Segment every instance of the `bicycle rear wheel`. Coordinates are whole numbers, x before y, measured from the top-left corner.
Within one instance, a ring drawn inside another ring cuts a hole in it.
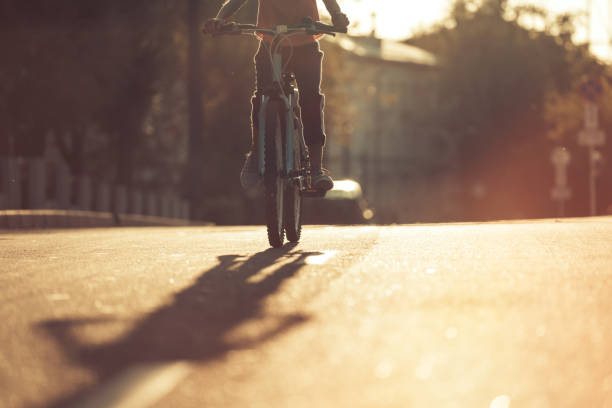
[[[264,154],[265,164],[264,182],[265,190],[266,221],[267,227],[268,239],[271,246],[277,248],[282,247],[285,233],[283,219],[285,182],[283,171],[284,163],[283,128],[282,124],[283,112],[281,103],[277,101],[270,101],[266,114],[266,134]]]

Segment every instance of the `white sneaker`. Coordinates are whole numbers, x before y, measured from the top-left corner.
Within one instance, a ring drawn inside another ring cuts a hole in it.
[[[323,191],[327,191],[332,189],[334,185],[332,178],[329,175],[327,170],[323,169],[318,169],[316,170],[311,170],[312,183],[312,187],[317,190]]]

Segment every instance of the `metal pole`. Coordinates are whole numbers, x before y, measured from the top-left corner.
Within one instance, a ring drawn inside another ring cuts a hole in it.
[[[595,155],[595,149],[591,146],[589,149],[590,173],[590,178],[589,182],[590,186],[590,212],[591,216],[596,216],[597,212],[596,191],[596,178],[595,159],[594,161]]]
[[[377,134],[374,140],[374,171],[373,171],[375,179],[374,184],[376,186],[375,195],[377,203],[381,201],[381,183],[380,178],[381,156],[381,143],[383,139],[382,134],[384,130],[383,123],[383,109],[382,105],[384,96],[383,89],[383,74],[379,69],[378,74],[378,79],[377,88],[378,86],[376,120],[377,122]]]

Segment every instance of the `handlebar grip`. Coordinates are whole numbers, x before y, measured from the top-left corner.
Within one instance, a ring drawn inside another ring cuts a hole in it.
[[[220,28],[216,28],[212,30],[207,29],[206,25],[202,30],[203,34],[207,35],[216,36],[232,31],[235,27],[235,24],[231,22],[223,24]]]
[[[239,34],[239,29],[240,29],[239,25],[233,22],[228,22],[220,27],[220,29],[219,29],[214,32],[210,33],[213,37],[221,36],[222,35],[235,34]]]
[[[221,28],[217,31],[222,32],[228,32],[233,31],[237,28],[237,24],[233,22],[229,22],[227,23],[222,25]]]
[[[255,26],[257,25],[249,24],[234,24],[235,28],[240,29],[258,29],[259,27]]]
[[[319,36],[323,34],[328,35],[332,37],[335,37],[336,35],[335,33],[330,31],[312,30],[305,30],[306,34],[315,36]]]
[[[343,28],[338,27],[319,22],[312,22],[312,24],[315,28],[320,29],[323,31],[334,33],[342,33],[346,34],[348,32],[348,28],[345,27]]]

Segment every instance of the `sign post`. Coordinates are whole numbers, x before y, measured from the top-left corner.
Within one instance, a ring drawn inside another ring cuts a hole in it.
[[[551,199],[558,202],[558,217],[565,217],[565,202],[571,198],[572,194],[571,190],[568,186],[567,179],[567,170],[571,160],[571,154],[564,147],[556,147],[552,152],[551,157],[551,161],[555,169],[555,185],[551,191]]]
[[[578,136],[578,142],[589,149],[589,167],[590,215],[593,216],[597,215],[597,201],[596,180],[598,173],[598,168],[602,160],[602,154],[595,148],[605,145],[606,138],[606,134],[599,129],[599,108],[596,102],[601,96],[603,89],[600,79],[596,78],[590,78],[584,82],[580,87],[580,92],[585,101],[585,126]]]

